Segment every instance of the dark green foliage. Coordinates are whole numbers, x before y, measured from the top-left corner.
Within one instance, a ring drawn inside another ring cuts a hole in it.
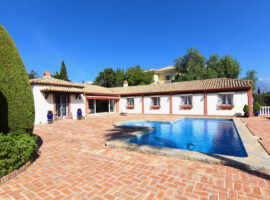
[[[126,76],[125,74],[126,79],[128,82],[129,86],[142,85],[149,84],[153,82],[153,74],[150,72],[144,72],[139,65],[134,66],[136,67],[131,67],[126,70]]]
[[[116,75],[115,84],[116,87],[120,87],[123,86],[123,83],[125,79],[125,73],[123,69],[118,68],[116,71]]]
[[[260,87],[258,87],[257,94],[261,94]]]
[[[175,76],[174,81],[179,81],[196,80],[216,78],[238,78],[241,70],[240,65],[236,59],[234,59],[229,55],[224,56],[221,58],[218,56],[220,55],[212,54],[207,61],[204,56],[200,53],[198,49],[194,48],[188,48],[186,55],[182,56],[179,58],[174,60],[176,69],[180,73]]]
[[[96,85],[98,85],[109,88],[114,87],[115,87],[116,78],[116,74],[114,70],[111,68],[105,68],[103,72],[99,72],[99,76],[96,77],[94,83]]]
[[[18,51],[15,44],[9,34],[1,24],[0,27],[0,91],[0,131],[5,133],[19,129],[23,129],[31,132],[33,128],[34,122],[34,103],[33,96],[27,73],[25,67]]]
[[[32,70],[28,73],[28,77],[29,79],[38,78],[39,76],[38,72],[37,72],[33,70]]]
[[[194,48],[189,48],[186,55],[182,56],[181,57],[174,60],[176,69],[181,74],[179,74],[175,77],[175,81],[180,81],[195,80],[204,79],[204,72],[206,68],[205,61],[206,60],[204,56],[201,54],[200,53],[198,49]]]
[[[60,79],[66,81],[70,81],[68,78],[67,71],[64,61],[62,60],[61,66],[60,73],[58,72],[54,72],[56,73],[52,76],[55,78]]]
[[[250,70],[246,72],[246,77],[242,78],[245,80],[251,80],[252,82],[252,89],[255,93],[256,86],[258,79],[257,75],[257,71],[253,70]]]
[[[23,130],[19,130],[15,132],[11,132],[7,134],[0,133],[0,177],[1,177],[9,173],[23,165],[23,164],[31,159],[33,155],[36,151],[38,147],[36,143],[37,138],[32,136],[24,131]]]
[[[69,81],[66,68],[64,61],[62,60],[61,68],[60,72],[61,78],[62,80]]]
[[[243,110],[245,113],[249,113],[250,111],[250,107],[247,105],[245,105],[243,109]]]
[[[137,66],[128,68],[125,73],[123,69],[117,69],[116,73],[112,68],[105,68],[103,72],[99,72],[99,74],[95,79],[94,84],[97,85],[110,88],[111,87],[122,87],[123,85],[124,80],[127,80],[129,85],[132,86],[139,85],[143,85],[153,83],[153,74],[150,72],[144,72],[138,64]]]
[[[270,94],[253,94],[254,101],[256,101],[262,106],[269,106],[270,104]]]
[[[256,111],[260,111],[260,106],[259,102],[254,102],[253,106],[253,110]]]
[[[237,79],[241,71],[240,65],[238,61],[237,60],[232,58],[232,56],[228,55],[224,56],[220,59],[220,66],[222,70],[221,72],[223,72],[222,77],[228,78]]]

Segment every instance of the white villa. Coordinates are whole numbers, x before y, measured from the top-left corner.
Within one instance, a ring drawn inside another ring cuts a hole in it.
[[[243,108],[245,104],[250,105],[250,115],[253,116],[252,107],[252,91],[251,82],[246,80],[229,79],[223,78],[191,81],[137,86],[129,86],[126,80],[123,87],[111,88],[106,88],[98,86],[74,83],[52,78],[49,72],[45,72],[42,78],[31,79],[30,82],[33,92],[35,105],[35,124],[40,124],[47,123],[47,117],[48,111],[52,111],[54,115],[54,119],[77,119],[77,112],[80,108],[84,117],[96,113],[117,113],[140,114],[156,114],[179,115],[217,116],[236,116],[243,115]]]

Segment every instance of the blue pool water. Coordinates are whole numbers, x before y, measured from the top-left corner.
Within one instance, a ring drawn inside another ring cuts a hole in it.
[[[247,155],[245,149],[236,129],[233,121],[229,119],[218,119],[188,118],[184,118],[179,120],[172,123],[168,122],[137,121],[133,122],[124,122],[122,125],[134,126],[153,127],[156,129],[144,134],[129,141],[131,143],[135,143],[141,145],[147,145],[180,149],[201,152],[203,153],[218,154],[241,157],[246,157]]]

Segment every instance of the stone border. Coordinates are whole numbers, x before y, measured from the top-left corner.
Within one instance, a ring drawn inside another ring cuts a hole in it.
[[[133,133],[125,135],[125,137],[116,138],[106,142],[106,146],[117,148],[122,148],[128,150],[139,152],[155,154],[164,156],[168,156],[182,159],[199,161],[208,163],[225,165],[232,166],[243,169],[248,170],[252,170],[261,171],[269,173],[270,171],[270,157],[263,147],[259,143],[259,138],[253,135],[245,125],[239,118],[230,118],[208,117],[204,117],[202,118],[219,119],[232,119],[248,155],[248,157],[240,157],[228,156],[216,154],[210,154],[184,150],[164,147],[158,147],[147,145],[140,145],[133,143],[129,143],[130,140],[135,137],[138,137],[154,129],[154,128],[139,127],[129,126],[123,126],[121,125],[123,122],[114,123],[114,126],[119,127],[130,128],[136,130]],[[173,121],[163,121],[166,122],[172,123],[182,118],[195,118],[193,117],[182,117]],[[131,120],[134,121],[140,121],[138,120]],[[148,119],[143,121],[149,121]]]
[[[32,164],[36,157],[36,154],[38,153],[34,153],[33,157],[19,168],[2,177],[0,177],[0,185],[1,185],[8,181],[12,179],[23,172]]]

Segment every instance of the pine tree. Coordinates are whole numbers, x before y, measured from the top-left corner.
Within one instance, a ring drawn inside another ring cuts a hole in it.
[[[257,94],[261,94],[260,87],[258,87]]]
[[[60,73],[60,79],[67,81],[69,81],[66,68],[64,61],[62,60],[61,68]]]
[[[34,103],[32,91],[24,64],[14,42],[9,34],[4,27],[0,25],[0,87],[0,132],[6,133],[9,131],[15,131],[20,129],[27,131],[32,131],[34,123]]]

